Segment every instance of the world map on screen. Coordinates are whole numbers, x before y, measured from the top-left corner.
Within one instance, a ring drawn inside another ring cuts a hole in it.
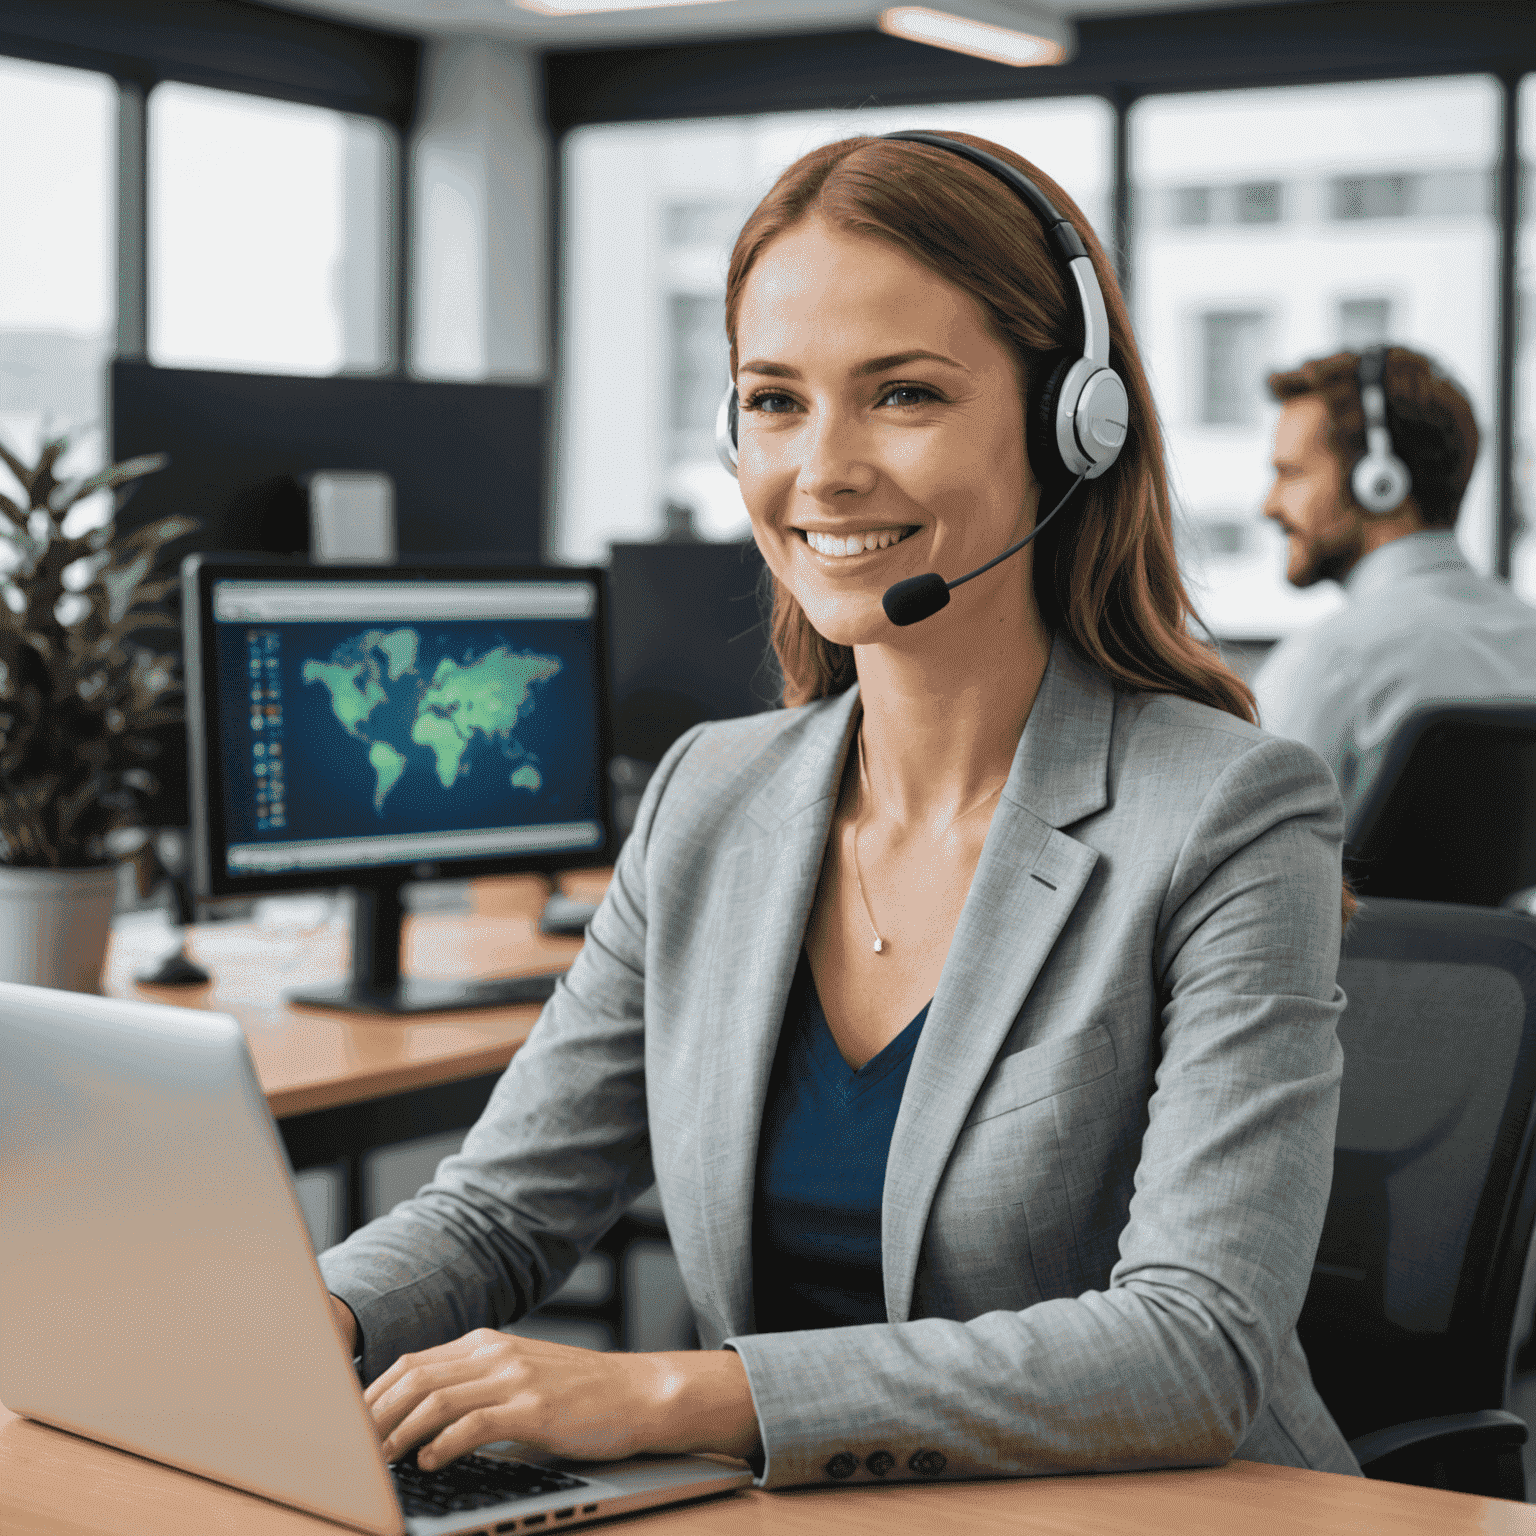
[[[543,782],[536,757],[519,744],[513,732],[536,706],[535,688],[562,671],[559,657],[514,651],[505,644],[457,658],[441,654],[434,663],[423,655],[421,636],[413,627],[370,629],[334,648],[328,659],[306,658],[301,673],[304,684],[325,689],[338,727],[367,746],[374,810],[381,815],[392,792],[407,774],[429,774],[445,792],[475,773],[505,772],[509,787],[538,794]],[[500,747],[494,770],[474,755],[477,738]]]

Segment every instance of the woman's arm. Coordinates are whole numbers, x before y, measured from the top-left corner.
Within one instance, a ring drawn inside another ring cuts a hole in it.
[[[1126,1225],[1107,1288],[960,1322],[934,1318],[899,1324],[731,1339],[750,1379],[764,1442],[767,1485],[822,1481],[875,1456],[888,1477],[966,1476],[1118,1469],[1224,1461],[1241,1444],[1268,1399],[1306,1291],[1329,1188],[1341,1058],[1336,1038],[1340,808],[1331,778],[1310,751],[1264,738],[1228,766],[1201,803],[1171,874],[1148,967],[1161,979],[1161,1052]],[[1064,1156],[1071,1157],[1071,1122],[1061,1127]]]
[[[655,773],[581,952],[502,1078],[459,1155],[442,1161],[431,1185],[319,1257],[325,1286],[354,1313],[363,1338],[363,1380],[370,1383],[407,1352],[420,1351],[516,1320],[557,1290],[588,1247],[652,1180],[645,1097],[643,1012],[647,933],[646,849],[657,806],[697,735],[695,730],[676,743]]]

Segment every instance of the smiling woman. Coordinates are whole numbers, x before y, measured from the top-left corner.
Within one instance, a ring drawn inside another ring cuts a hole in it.
[[[1328,1195],[1341,1056],[1337,1042],[1341,809],[1332,777],[1312,752],[1257,730],[1247,689],[1192,637],[1173,552],[1157,422],[1113,275],[1079,211],[1033,166],[988,143],[1060,208],[1103,289],[1105,343],[1083,271],[1054,259],[1040,215],[985,171],[932,143],[850,139],[793,164],[742,230],[730,268],[727,315],[739,406],[734,468],[776,590],[774,631],[791,708],[689,732],[658,767],[581,954],[464,1144],[427,1189],[321,1258],[387,1451],[430,1465],[508,1438],[573,1456],[704,1449],[749,1457],[765,1485],[1090,1471],[1249,1459],[1352,1473],[1356,1464],[1313,1386],[1295,1330]],[[688,1355],[597,1355],[495,1333],[547,1297],[608,1225],[654,1178],[705,1349]],[[1018,556],[979,574],[921,623],[893,625],[881,601],[891,584],[929,571],[954,580],[1029,534],[1076,478],[1050,397],[1088,355],[1120,374],[1130,405],[1125,447]]]

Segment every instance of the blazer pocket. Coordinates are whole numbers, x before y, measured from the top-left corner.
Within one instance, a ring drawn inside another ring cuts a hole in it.
[[[999,1064],[974,1104],[964,1129],[1015,1111],[1113,1073],[1118,1063],[1112,1036],[1104,1025],[1095,1025],[1071,1037],[1026,1048],[1007,1057]]]

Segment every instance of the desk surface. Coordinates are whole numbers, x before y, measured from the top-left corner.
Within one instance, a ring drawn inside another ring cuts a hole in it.
[[[418,1015],[402,1020],[289,1005],[282,995],[289,990],[344,977],[348,961],[348,932],[333,922],[310,930],[242,922],[200,925],[189,932],[188,953],[213,974],[212,985],[180,988],[140,988],[132,978],[153,965],[166,946],[164,929],[114,934],[102,985],[107,994],[229,1013],[241,1023],[273,1114],[280,1118],[498,1071],[508,1063],[539,1015],[536,1005]],[[542,879],[530,876],[480,880],[471,885],[471,912],[408,916],[403,940],[402,965],[409,974],[445,978],[524,974],[564,968],[580,948],[580,939],[540,936],[535,927],[548,889]],[[597,900],[609,879],[606,871],[574,871],[559,878],[559,889],[577,898]]]
[[[1257,1531],[1266,1536],[1536,1536],[1536,1508],[1515,1503],[1235,1461],[1224,1468],[998,1482],[737,1494],[682,1509],[663,1510],[585,1529],[650,1536],[821,1536],[831,1528],[846,1536],[896,1536],[950,1530],[970,1536],[1084,1536],[1133,1532],[1138,1536],[1219,1536]],[[208,1481],[15,1417],[0,1409],[0,1530],[7,1536],[286,1536],[337,1536],[342,1528]]]

